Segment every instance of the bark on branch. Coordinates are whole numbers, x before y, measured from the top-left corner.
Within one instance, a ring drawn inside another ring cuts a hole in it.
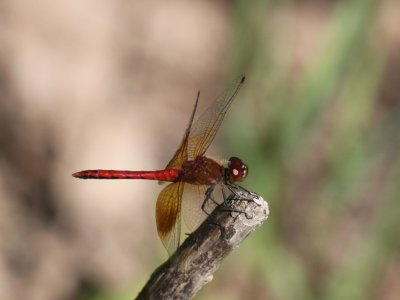
[[[217,207],[214,211],[201,225],[196,231],[191,234],[179,248],[175,254],[169,258],[166,262],[156,269],[136,299],[190,299],[203,286],[212,280],[213,274],[218,268],[222,262],[234,248],[238,247],[241,242],[253,231],[267,219],[269,211],[267,202],[256,194],[240,191],[242,200],[232,200],[229,205],[230,209],[245,211],[240,213],[227,210],[222,206]]]

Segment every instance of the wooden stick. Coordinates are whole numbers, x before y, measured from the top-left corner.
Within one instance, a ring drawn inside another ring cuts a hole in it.
[[[241,242],[267,219],[269,212],[268,205],[263,198],[255,194],[246,191],[242,191],[241,200],[230,200],[228,207],[222,205],[216,208],[212,214],[202,223],[198,229],[189,236],[179,248],[174,255],[154,271],[150,278],[139,294],[136,299],[140,300],[147,299],[190,299],[199,291],[201,287],[212,280],[213,274],[218,268],[222,262],[234,248],[238,247]],[[232,210],[237,210],[243,212],[237,212]]]

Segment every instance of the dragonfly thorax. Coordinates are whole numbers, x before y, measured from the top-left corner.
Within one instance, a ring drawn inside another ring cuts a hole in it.
[[[229,160],[228,165],[225,169],[225,180],[227,180],[232,183],[243,181],[246,178],[248,174],[248,166],[244,163],[239,158],[235,157],[231,157]]]
[[[180,177],[179,179],[185,182],[198,185],[213,185],[218,183],[222,181],[224,173],[224,167],[214,160],[205,156],[198,156],[193,160],[189,160],[184,163],[180,172]]]

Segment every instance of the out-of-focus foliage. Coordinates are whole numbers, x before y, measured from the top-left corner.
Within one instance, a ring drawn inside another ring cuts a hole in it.
[[[226,154],[240,156],[249,166],[249,176],[243,186],[265,197],[270,206],[270,216],[266,223],[249,237],[227,260],[211,282],[197,295],[197,299],[385,299],[397,299],[399,294],[400,257],[398,233],[400,226],[400,6],[397,0],[308,1],[244,1],[220,2],[148,1],[141,4],[123,1],[106,4],[88,0],[77,2],[40,0],[36,5],[11,0],[0,3],[0,106],[0,299],[83,299],[87,300],[132,299],[152,272],[167,256],[156,235],[153,211],[158,190],[150,189],[155,183],[74,181],[69,174],[84,168],[156,169],[164,166],[180,141],[198,88],[202,88],[201,108],[232,79],[245,72],[247,79],[224,122],[215,144],[224,145]]]
[[[396,276],[400,274],[398,230],[400,226],[399,180],[400,170],[400,49],[399,40],[394,44],[381,29],[390,15],[386,14],[390,1],[347,1],[326,3],[325,10],[312,1],[286,3],[283,8],[277,3],[258,3],[251,7],[240,1],[237,6],[235,26],[237,32],[234,49],[239,49],[234,56],[249,69],[251,76],[245,92],[246,110],[236,114],[230,126],[230,149],[235,149],[251,165],[248,187],[268,197],[271,212],[269,220],[243,247],[225,270],[227,276],[234,274],[226,285],[225,299],[396,299],[400,290],[393,289]],[[310,47],[304,39],[318,33],[318,45],[298,67],[294,62],[297,49],[290,43],[300,43],[297,47]],[[205,289],[202,299],[211,299],[226,277],[216,276],[215,288]],[[302,32],[296,25],[310,21],[309,32]],[[234,286],[242,289],[239,296]],[[277,11],[286,16],[277,16]]]

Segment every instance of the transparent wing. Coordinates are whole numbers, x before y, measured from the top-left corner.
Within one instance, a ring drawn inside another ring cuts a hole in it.
[[[198,227],[217,206],[219,204],[223,201],[221,189],[221,185],[216,185],[210,199],[205,202],[206,197],[206,192],[209,186],[203,185],[199,185],[185,184],[185,188],[182,197],[182,213],[185,224],[190,231],[192,232],[198,228]],[[204,202],[204,209],[207,213],[204,212],[201,208]]]
[[[203,185],[198,185],[186,184],[184,192],[182,198],[182,213],[185,224],[192,233],[204,220],[208,215],[202,211],[201,207],[204,201],[207,188],[207,186]]]
[[[189,136],[187,153],[190,161],[199,155],[203,155],[211,143],[215,136],[228,109],[244,82],[245,78],[246,77],[242,76],[235,80],[228,89],[217,98],[204,112],[196,121],[192,126]]]
[[[177,150],[172,158],[169,162],[166,167],[166,169],[175,168],[176,168],[180,169],[183,163],[187,160],[188,156],[188,144],[189,136],[194,117],[197,107],[199,99],[200,92],[198,92],[194,107],[190,118],[189,123],[180,146]]]
[[[161,191],[158,197],[156,205],[156,216],[157,230],[160,238],[170,256],[173,254],[180,244],[181,225],[180,209],[181,211],[181,199],[185,183],[178,181],[167,186]]]

